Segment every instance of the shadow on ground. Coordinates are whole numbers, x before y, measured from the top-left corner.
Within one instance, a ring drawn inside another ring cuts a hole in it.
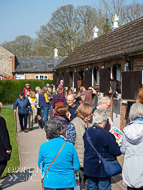
[[[112,178],[112,183],[116,183],[121,181],[122,179],[122,175],[120,174],[117,175],[112,177],[111,180]]]
[[[18,183],[26,182],[26,181],[30,180],[30,179],[32,175],[31,171],[32,171],[35,169],[33,168],[29,169],[28,169],[24,171],[19,171],[9,175],[9,176],[5,178],[6,179],[2,181],[0,187],[2,187],[2,189],[5,189],[9,187],[13,186]]]

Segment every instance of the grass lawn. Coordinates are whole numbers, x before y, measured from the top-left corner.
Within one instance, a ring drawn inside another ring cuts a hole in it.
[[[10,142],[12,146],[12,149],[11,158],[8,162],[7,166],[1,177],[2,178],[6,176],[11,173],[13,173],[13,171],[16,171],[20,165],[18,150],[18,147],[16,139],[16,132],[14,120],[14,113],[12,108],[3,108],[1,114],[0,112],[0,116],[4,117],[4,118],[6,121],[7,127],[9,134],[10,138]]]

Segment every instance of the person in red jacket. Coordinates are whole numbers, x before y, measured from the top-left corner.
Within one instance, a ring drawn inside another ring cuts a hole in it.
[[[27,95],[29,95],[31,91],[31,88],[29,87],[30,85],[29,84],[25,84],[26,87],[23,89],[24,96],[27,97]]]
[[[61,93],[62,95],[64,91],[63,84],[63,80],[60,80],[60,85],[59,83],[58,88],[60,88],[62,90]]]

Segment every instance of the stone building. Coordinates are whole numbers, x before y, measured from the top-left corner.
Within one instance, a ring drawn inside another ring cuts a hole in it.
[[[62,61],[65,59],[63,58],[45,58],[41,57],[33,58],[21,58],[17,57],[15,63],[15,75],[16,79],[42,79],[49,80],[47,79],[53,80],[53,68],[57,65]]]
[[[59,64],[59,63],[65,59],[66,58],[59,58],[56,50],[56,56],[53,58],[35,57],[37,58],[21,58],[17,57],[11,53],[1,46],[0,47],[0,80],[11,79],[47,79],[53,80],[53,68]]]
[[[112,104],[110,112],[110,116],[113,120],[113,124],[122,130],[128,119],[127,113],[130,107],[135,100],[138,88],[140,87],[139,82],[143,83],[142,68],[143,70],[143,17],[138,19],[115,29],[109,33],[108,33],[96,38],[93,40],[86,43],[81,46],[69,56],[64,60],[56,67],[54,69],[55,73],[53,77],[53,81],[54,85],[57,85],[61,79],[64,79],[64,87],[73,87],[77,92],[77,81],[79,77],[83,78],[85,87],[95,86],[97,90],[102,93],[111,97],[112,99]],[[121,82],[121,94],[118,94],[117,98],[112,98],[112,95],[110,92],[110,78],[113,78]]]
[[[13,73],[15,70],[15,55],[14,55],[10,52],[5,49],[1,46],[0,47],[0,80],[7,79],[13,79]]]

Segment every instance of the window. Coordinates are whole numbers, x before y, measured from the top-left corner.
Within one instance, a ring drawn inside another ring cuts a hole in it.
[[[16,73],[16,79],[25,79],[25,73]]]
[[[129,71],[128,67],[128,63],[127,62],[124,66],[124,70],[127,71]]]
[[[117,81],[121,81],[121,65],[119,64],[115,64],[114,66],[113,64],[112,74],[114,79],[119,80]]]
[[[2,80],[2,77],[0,75],[0,80]]]
[[[34,77],[35,79],[39,79],[44,80],[42,79],[48,80],[48,75],[35,75]]]
[[[95,67],[92,71],[92,86],[97,85],[99,85],[99,67]]]

